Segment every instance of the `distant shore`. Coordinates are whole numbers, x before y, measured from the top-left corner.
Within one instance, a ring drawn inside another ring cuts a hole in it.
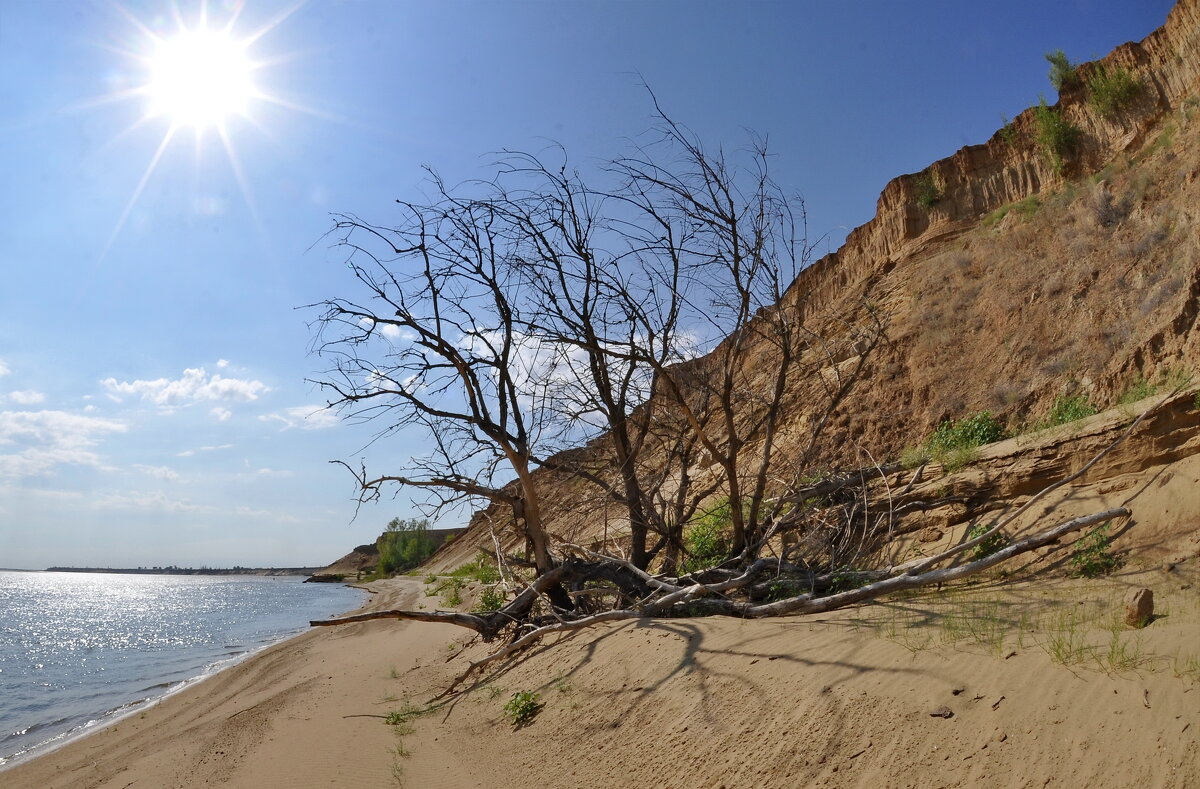
[[[166,567],[111,568],[107,567],[49,567],[44,572],[102,573],[119,574],[167,575],[199,575],[208,576],[231,575],[280,576],[310,576],[324,568],[320,567],[277,568],[254,568],[244,567],[222,568],[189,568],[170,566]]]

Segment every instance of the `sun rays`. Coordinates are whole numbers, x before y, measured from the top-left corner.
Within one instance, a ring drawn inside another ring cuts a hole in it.
[[[315,115],[324,114],[261,89],[256,77],[263,68],[279,63],[279,58],[267,59],[255,50],[260,40],[302,5],[295,4],[256,29],[245,33],[237,29],[243,3],[234,4],[225,19],[212,20],[206,1],[201,3],[194,18],[186,18],[177,3],[172,5],[170,21],[152,25],[118,4],[117,8],[134,29],[133,42],[117,51],[136,65],[139,74],[135,85],[99,98],[93,103],[132,102],[140,104],[140,114],[117,138],[145,126],[158,124],[164,131],[112,231],[101,257],[105,257],[164,159],[165,152],[189,130],[198,154],[216,138],[227,160],[250,215],[256,216],[246,174],[235,147],[235,136],[249,126],[266,132],[255,113],[265,103]]]

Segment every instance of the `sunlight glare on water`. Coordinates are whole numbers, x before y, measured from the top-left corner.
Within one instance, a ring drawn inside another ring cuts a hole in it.
[[[298,577],[117,575],[113,574],[0,572],[0,766],[33,748],[65,737],[164,693],[170,687],[196,677],[247,652],[304,629],[310,619],[321,618],[355,607],[363,598],[359,591],[331,584],[302,584]]]

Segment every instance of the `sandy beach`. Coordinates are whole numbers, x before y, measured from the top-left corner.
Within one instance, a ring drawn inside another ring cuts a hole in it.
[[[485,644],[458,650],[467,631],[448,625],[378,621],[313,631],[277,645],[128,719],[1,774],[4,787],[383,787],[659,786],[663,787],[926,786],[1042,787],[1194,786],[1200,783],[1200,606],[1192,569],[1147,570],[1100,581],[1030,581],[1006,590],[986,584],[951,596],[897,600],[814,620],[657,620],[602,627],[533,650],[449,703],[425,707]],[[1106,628],[1125,588],[1133,584],[1153,585],[1165,615],[1144,631],[1113,635]],[[377,581],[370,608],[434,606],[417,578]],[[530,724],[514,730],[503,717],[503,704],[518,690],[537,692],[543,708]],[[385,724],[388,712],[423,710],[398,727]]]

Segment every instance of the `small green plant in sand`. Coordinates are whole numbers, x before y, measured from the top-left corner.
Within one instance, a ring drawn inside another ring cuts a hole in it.
[[[505,718],[515,727],[519,727],[529,723],[541,710],[544,705],[540,700],[539,694],[529,691],[517,691],[504,706],[503,711]]]
[[[452,607],[456,607],[462,603],[462,591],[465,586],[465,581],[460,577],[451,577],[444,580],[433,590],[440,595],[441,602],[445,605]]]
[[[993,654],[999,654],[1002,650],[1010,625],[1000,614],[999,604],[992,600],[979,600],[981,601],[959,603],[946,612],[941,621],[941,640],[945,643],[954,643],[965,641],[985,647]]]
[[[967,557],[972,561],[977,561],[993,554],[1007,546],[1011,540],[1001,531],[997,531],[967,551]],[[987,533],[991,527],[984,523],[978,523],[967,529],[966,540],[973,540]]]
[[[1100,669],[1114,673],[1135,670],[1141,667],[1148,661],[1148,657],[1144,654],[1141,641],[1139,637],[1129,638],[1118,628],[1113,628],[1110,632],[1110,638],[1106,648],[1097,650],[1097,658]]]
[[[411,721],[432,711],[433,707],[419,707],[407,702],[401,709],[390,711],[384,718],[385,724],[396,728],[399,733],[406,734],[411,732]]]
[[[862,572],[851,567],[845,567],[835,572],[832,577],[828,589],[828,594],[836,594],[860,588],[866,584],[867,580]]]
[[[1094,578],[1110,574],[1121,566],[1120,558],[1111,553],[1111,539],[1109,535],[1109,524],[1106,522],[1091,529],[1079,539],[1069,561],[1072,568],[1072,575],[1079,577]]]
[[[808,587],[801,580],[790,578],[779,578],[769,582],[767,589],[766,599],[771,602],[797,597],[807,591]]]
[[[477,581],[484,584],[496,584],[502,579],[496,561],[486,553],[480,551],[475,559],[460,566],[449,573],[452,578],[467,579]]]
[[[406,703],[402,709],[390,712],[384,719],[385,723],[393,728],[397,736],[397,740],[393,748],[393,757],[391,771],[393,779],[401,786],[404,782],[404,763],[411,755],[405,746],[402,738],[414,731],[411,721],[434,710],[433,706],[419,707]]]
[[[1143,86],[1140,80],[1126,69],[1120,66],[1109,67],[1100,63],[1087,78],[1088,102],[1102,116],[1109,119],[1115,118],[1136,99],[1142,90]]]
[[[1083,662],[1091,651],[1083,634],[1075,629],[1067,629],[1052,632],[1043,646],[1048,655],[1056,662],[1066,665],[1071,665]]]
[[[473,610],[479,613],[487,613],[497,611],[504,605],[506,598],[504,591],[498,587],[487,587],[481,593]]]
[[[1177,653],[1172,659],[1171,664],[1171,669],[1175,677],[1182,679],[1187,679],[1193,682],[1200,682],[1200,656],[1194,655],[1188,656],[1184,656]]]

